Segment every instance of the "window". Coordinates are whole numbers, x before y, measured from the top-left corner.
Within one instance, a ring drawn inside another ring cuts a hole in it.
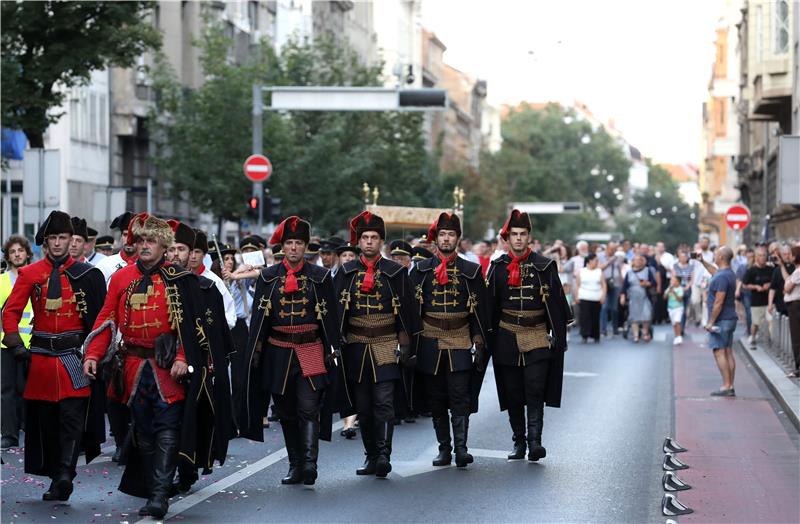
[[[789,11],[789,4],[788,0],[779,0],[775,5],[774,18],[775,22],[774,27],[774,54],[783,54],[788,53],[789,47],[789,26],[790,22]]]
[[[755,28],[756,32],[755,39],[755,58],[757,62],[763,62],[763,19],[762,6],[758,4],[755,14]]]
[[[94,143],[98,143],[98,122],[97,99],[97,95],[95,92],[91,92],[89,96],[89,132],[88,141]]]
[[[79,108],[79,90],[75,88],[72,91],[70,99],[70,137],[74,139],[79,139],[79,118],[78,114]]]

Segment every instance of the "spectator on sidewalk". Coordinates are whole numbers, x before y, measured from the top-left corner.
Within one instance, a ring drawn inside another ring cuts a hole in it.
[[[766,247],[760,245],[755,252],[755,263],[746,272],[742,281],[742,286],[750,291],[751,295],[751,316],[752,320],[750,336],[748,340],[748,344],[751,350],[756,350],[756,340],[760,327],[766,320],[766,316],[768,301],[768,295],[772,279],[773,268],[767,264],[768,257]]]
[[[606,300],[607,287],[602,271],[599,267],[596,253],[589,253],[586,258],[586,265],[581,269],[576,278],[576,297],[579,301],[580,315],[582,319],[580,326],[581,337],[585,344],[590,336],[596,343],[600,343],[600,318],[601,306]]]
[[[774,261],[775,266],[773,271],[771,285],[768,295],[768,302],[767,311],[769,315],[774,315],[776,312],[787,317],[788,313],[784,300],[784,287],[786,279],[792,274],[795,269],[790,246],[784,245],[776,249],[772,256]]]
[[[684,316],[684,298],[685,288],[682,286],[680,278],[674,273],[670,280],[670,284],[664,294],[667,305],[667,309],[674,332],[674,336],[673,345],[678,345],[682,343],[682,320]]]
[[[716,266],[707,262],[698,251],[699,259],[704,267],[712,276],[708,288],[707,309],[708,320],[704,328],[709,332],[709,346],[712,350],[718,367],[720,371],[723,383],[721,388],[712,392],[711,396],[722,396],[731,397],[735,396],[734,382],[735,376],[735,359],[733,353],[733,334],[735,330],[737,318],[735,304],[736,277],[730,267],[733,256],[732,250],[725,245],[716,250],[715,257]]]
[[[603,336],[608,334],[608,326],[610,321],[613,334],[617,334],[620,327],[618,309],[619,294],[622,286],[622,272],[625,261],[625,256],[623,251],[617,251],[617,244],[614,242],[609,242],[605,252],[605,260],[601,259],[604,279],[606,283],[606,299],[602,305],[600,321],[600,329]]]
[[[633,336],[633,342],[639,342],[640,328],[644,342],[649,342],[651,338],[649,331],[650,324],[652,320],[652,304],[648,294],[650,289],[654,289],[656,285],[655,275],[651,267],[647,266],[645,256],[638,255],[633,258],[630,270],[626,273],[619,302],[623,305],[628,304],[628,319],[630,323]]]
[[[794,271],[785,279],[784,290],[784,298],[789,318],[789,324],[791,341],[794,360],[794,371],[788,375],[791,378],[800,378],[800,246],[797,245],[791,248],[792,261],[795,267]]]
[[[743,316],[745,320],[746,332],[748,336],[751,334],[751,326],[752,322],[751,313],[751,293],[749,289],[744,288],[743,284],[744,276],[747,271],[754,263],[754,250],[749,248],[745,250],[745,263],[739,265],[735,273],[737,277],[737,283],[736,298],[741,306],[741,314],[737,315],[741,318]]]

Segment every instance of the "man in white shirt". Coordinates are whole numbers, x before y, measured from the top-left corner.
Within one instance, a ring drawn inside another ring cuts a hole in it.
[[[227,325],[232,329],[236,324],[237,318],[234,300],[230,292],[221,278],[211,271],[203,262],[205,257],[208,252],[208,246],[207,235],[202,231],[196,229],[194,243],[189,258],[189,270],[199,275],[212,280],[222,296]]]
[[[96,266],[103,273],[107,286],[114,273],[130,264],[135,263],[136,257],[136,249],[135,245],[129,245],[127,241],[128,229],[130,222],[135,214],[127,210],[126,212],[115,218],[110,225],[111,230],[117,229],[121,232],[120,239],[122,247],[118,253],[107,257],[97,263]]]
[[[97,230],[91,227],[87,227],[88,238],[84,245],[84,255],[86,262],[94,266],[96,266],[102,259],[106,258],[106,255],[96,252],[96,242],[98,234]]]

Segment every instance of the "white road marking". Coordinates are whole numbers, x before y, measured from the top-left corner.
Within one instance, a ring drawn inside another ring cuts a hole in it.
[[[167,520],[193,507],[218,493],[223,490],[256,474],[284,458],[288,456],[287,449],[284,447],[238,471],[211,484],[171,505],[169,511],[163,520]],[[345,421],[341,420],[333,424],[332,431],[335,432],[343,427]],[[136,524],[147,522],[153,522],[153,519],[146,517],[136,522]]]
[[[594,377],[599,375],[597,373],[587,372],[585,372],[581,371],[577,372],[566,371],[562,374],[565,376],[578,377],[576,378]]]

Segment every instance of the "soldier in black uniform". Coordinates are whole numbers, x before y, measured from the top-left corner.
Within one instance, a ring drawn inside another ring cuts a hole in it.
[[[268,402],[265,392],[271,392],[289,456],[290,470],[281,483],[314,485],[317,475],[318,439],[330,440],[334,397],[329,391],[336,376],[332,355],[338,353],[340,341],[337,318],[336,298],[329,270],[303,261],[310,234],[310,224],[294,215],[281,222],[269,244],[280,244],[285,254],[285,260],[261,271],[256,288],[249,340],[245,357],[246,381],[239,406],[240,412],[241,436],[263,442],[263,415]]]
[[[451,465],[453,448],[450,435],[451,422],[457,467],[465,467],[474,460],[467,450],[469,415],[477,411],[477,400],[488,356],[485,343],[489,326],[487,293],[480,266],[459,257],[456,249],[461,235],[460,218],[455,214],[442,213],[426,235],[437,243],[438,256],[417,263],[410,274],[422,320],[423,333],[416,338],[416,368],[424,377],[424,386],[439,447],[439,454],[433,461],[434,466]],[[448,409],[452,418],[448,422]]]
[[[348,388],[348,400],[355,405],[366,456],[365,465],[356,471],[357,475],[374,475],[384,479],[391,470],[390,458],[395,414],[395,388],[399,386],[402,394],[400,362],[405,363],[410,356],[410,340],[418,332],[419,320],[412,302],[413,298],[407,270],[402,266],[380,256],[385,237],[383,218],[365,211],[353,219],[350,224],[352,246],[358,244],[362,254],[359,259],[346,263],[340,271],[338,291],[342,334],[345,340],[342,357]]]
[[[493,307],[492,315],[493,327],[492,355],[501,410],[507,410],[513,434],[514,448],[508,459],[524,459],[527,443],[529,460],[536,461],[547,455],[541,441],[543,425],[544,404],[553,407],[560,407],[564,353],[567,349],[566,328],[572,320],[572,313],[565,297],[554,261],[531,251],[528,246],[531,228],[529,216],[514,209],[499,235],[509,244],[509,252],[492,262],[487,276]],[[527,406],[527,436],[526,440],[525,406]]]
[[[412,246],[407,242],[403,240],[393,240],[390,245],[390,255],[392,260],[404,266],[410,271],[412,264],[411,255],[412,257]]]

